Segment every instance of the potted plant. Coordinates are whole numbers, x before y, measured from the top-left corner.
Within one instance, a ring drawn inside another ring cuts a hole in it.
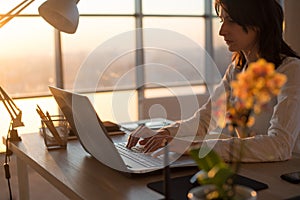
[[[236,80],[231,82],[232,90],[235,101],[230,103],[227,102],[226,97],[223,96],[218,99],[216,103],[216,107],[221,106],[227,106],[227,112],[226,117],[218,116],[222,114],[217,109],[212,112],[220,119],[218,122],[219,126],[223,127],[227,127],[234,137],[246,138],[250,136],[249,128],[255,123],[253,114],[259,114],[272,97],[279,94],[281,87],[286,81],[286,76],[276,72],[272,63],[268,63],[263,59],[259,59],[257,62],[251,63],[245,71],[245,72],[238,74]],[[197,174],[197,179],[201,186],[190,191],[189,196],[190,199],[255,199],[255,191],[240,186],[236,186],[233,182],[233,178],[239,169],[240,159],[242,158],[243,142],[241,142],[239,158],[236,160],[231,160],[231,165],[225,163],[217,153],[212,150],[207,150],[198,148],[190,150],[190,154],[197,164],[200,170]],[[234,151],[235,144],[231,144],[232,151]],[[208,153],[204,157],[200,155],[204,152]]]

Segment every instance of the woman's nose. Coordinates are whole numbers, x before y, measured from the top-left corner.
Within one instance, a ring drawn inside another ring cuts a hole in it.
[[[219,30],[219,34],[220,36],[224,36],[226,33],[226,27],[223,25],[226,23],[222,23]]]

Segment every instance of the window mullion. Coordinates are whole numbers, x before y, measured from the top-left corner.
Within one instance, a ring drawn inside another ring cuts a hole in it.
[[[142,4],[142,0],[136,0],[135,3],[135,10],[136,16],[135,14],[136,26],[136,76],[136,82],[138,98],[138,115],[139,119],[142,119],[144,115],[144,102],[145,94],[144,96],[145,89],[144,82],[145,84],[145,79],[144,60],[143,39],[143,21]]]
[[[212,13],[212,0],[205,0],[205,43],[205,49],[211,58],[212,59],[214,59],[213,50],[213,36],[212,38],[213,31],[212,18],[213,20]],[[207,86],[208,87],[213,87],[214,83],[214,78],[212,73],[211,72],[209,64],[211,62],[207,56],[205,58],[205,78]]]
[[[60,88],[64,88],[63,73],[62,53],[61,40],[61,32],[56,29],[54,29],[55,51],[55,62],[56,86]]]

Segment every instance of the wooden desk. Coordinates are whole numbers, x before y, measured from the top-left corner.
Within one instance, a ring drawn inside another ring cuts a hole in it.
[[[19,182],[19,195],[21,200],[29,200],[29,189],[27,169],[27,164],[35,170],[50,183],[71,199],[83,199],[87,200],[94,199],[119,199],[123,200],[146,199],[163,199],[161,195],[147,188],[147,183],[163,179],[161,174],[149,174],[130,177],[109,168],[103,165],[85,152],[77,140],[68,141],[67,151],[63,149],[48,151],[45,146],[42,137],[38,134],[22,135],[22,142],[13,142],[9,144],[9,148],[13,151],[17,158],[17,170]],[[300,195],[300,184],[296,185],[286,182],[280,179],[280,175],[284,173],[300,170],[300,155],[298,154],[292,159],[285,162],[250,164],[242,164],[241,174],[248,177],[261,181],[269,185],[269,189],[263,190],[258,192],[258,199],[282,199],[298,195]],[[172,177],[181,176],[194,173],[196,169],[185,169],[183,170],[177,170],[172,172]]]

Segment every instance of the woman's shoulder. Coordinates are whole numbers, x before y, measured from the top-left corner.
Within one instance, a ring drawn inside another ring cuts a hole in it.
[[[277,71],[280,72],[290,71],[294,71],[298,73],[300,73],[300,59],[296,57],[285,57],[281,65],[278,67]]]
[[[234,60],[233,62],[232,62],[228,65],[226,73],[229,74],[233,74],[241,72],[241,68],[235,64]]]
[[[278,72],[283,74],[286,75],[287,79],[288,79],[286,85],[289,86],[297,86],[298,89],[300,85],[300,78],[299,80],[300,74],[300,59],[293,57],[286,57],[283,61],[282,63],[277,69]]]

